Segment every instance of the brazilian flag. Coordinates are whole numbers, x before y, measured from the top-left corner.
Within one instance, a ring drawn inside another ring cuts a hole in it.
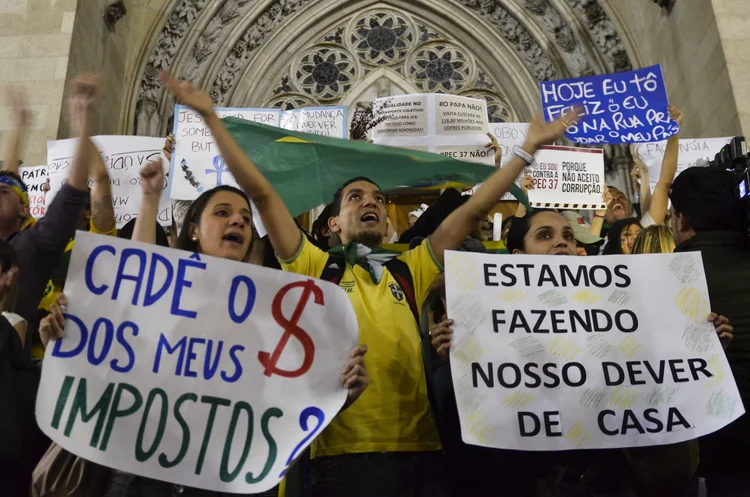
[[[469,187],[486,180],[497,169],[484,165],[459,161],[439,154],[371,144],[367,142],[348,140],[292,131],[231,117],[223,118],[224,124],[235,140],[274,187],[294,217],[331,201],[336,190],[344,183],[354,177],[365,176],[377,183],[383,190],[429,183],[449,186],[453,184]],[[524,203],[528,203],[526,196],[514,184],[510,191]]]

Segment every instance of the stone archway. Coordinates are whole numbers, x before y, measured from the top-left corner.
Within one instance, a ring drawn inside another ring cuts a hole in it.
[[[126,132],[153,136],[165,134],[174,103],[158,82],[158,71],[165,68],[209,91],[219,106],[296,106],[349,104],[389,91],[440,91],[486,98],[493,121],[528,120],[538,105],[537,80],[631,69],[631,62],[621,37],[599,0],[387,0],[379,2],[357,0],[175,0],[149,42],[151,47],[137,66],[140,72],[129,103]]]

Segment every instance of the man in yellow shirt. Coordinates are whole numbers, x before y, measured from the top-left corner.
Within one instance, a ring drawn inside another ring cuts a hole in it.
[[[449,490],[442,478],[446,472],[440,466],[438,434],[429,412],[418,324],[410,308],[415,302],[419,310],[434,278],[441,272],[445,250],[456,250],[531,162],[538,147],[561,136],[578,115],[577,109],[555,122],[547,124],[538,119],[529,126],[526,144],[514,151],[514,157],[501,169],[494,173],[472,197],[448,216],[432,235],[419,246],[399,256],[399,265],[407,269],[414,285],[403,285],[389,267],[394,267],[394,257],[379,251],[386,228],[387,214],[384,196],[376,184],[365,178],[356,178],[343,186],[335,196],[328,228],[339,236],[344,247],[338,251],[344,259],[332,258],[306,240],[277,192],[233,139],[215,113],[211,98],[187,82],[177,83],[165,72],[162,79],[180,102],[191,107],[203,116],[234,178],[254,202],[267,229],[269,238],[285,270],[318,277],[332,264],[347,264],[339,285],[349,294],[358,317],[361,343],[369,346],[367,358],[371,385],[350,408],[336,417],[313,445],[313,497],[397,497],[446,495]],[[403,293],[413,290],[409,299]]]

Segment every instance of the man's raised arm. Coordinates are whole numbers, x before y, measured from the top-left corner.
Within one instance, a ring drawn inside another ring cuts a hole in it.
[[[498,170],[460,207],[451,213],[440,225],[430,238],[431,247],[438,262],[443,263],[445,250],[457,250],[463,241],[472,231],[480,220],[484,219],[498,201],[510,188],[516,179],[530,163],[519,156],[527,153],[530,158],[534,155],[541,145],[552,141],[564,135],[566,128],[576,122],[580,114],[579,109],[574,109],[559,119],[551,123],[545,123],[540,116],[536,118],[529,128],[526,141],[521,148],[521,152],[516,153],[504,167]]]
[[[214,111],[212,99],[205,93],[196,89],[187,81],[177,82],[166,72],[162,72],[162,80],[179,102],[192,108],[202,116],[210,129],[227,166],[237,182],[255,204],[266,228],[273,248],[281,259],[291,259],[297,252],[302,242],[302,234],[299,230],[294,219],[278,194],[270,183],[257,168],[253,161],[249,158],[234,140]]]

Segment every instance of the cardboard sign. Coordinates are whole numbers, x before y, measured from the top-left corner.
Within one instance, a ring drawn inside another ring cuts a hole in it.
[[[732,137],[727,137],[723,138],[689,139],[683,139],[679,140],[679,156],[678,161],[677,174],[690,167],[694,167],[699,159],[704,159],[713,160],[716,154],[726,145],[731,141]],[[649,167],[649,180],[652,190],[658,181],[661,171],[662,164],[667,142],[663,141],[661,142],[637,144],[636,147],[640,154],[644,162]]]
[[[65,291],[69,301],[65,337],[47,347],[36,409],[37,422],[44,433],[66,450],[104,466],[163,481],[220,492],[252,494],[267,490],[278,484],[289,465],[328,424],[344,404],[347,394],[339,379],[359,338],[357,320],[348,296],[333,284],[263,267],[109,237],[80,232],[76,236]]]
[[[345,139],[347,138],[347,107],[343,106],[336,107],[315,107],[289,110],[281,112],[281,122],[280,127],[290,130]]]
[[[561,209],[587,210],[607,209],[602,199],[605,179],[604,170],[604,155],[602,149],[564,147],[556,146],[542,146],[536,154],[534,163],[529,169],[534,181],[534,188],[528,192],[529,202],[533,207]]]
[[[432,93],[428,94],[413,94],[374,99],[373,114],[374,119],[385,118],[373,130],[373,143],[378,144],[419,150],[442,154],[463,161],[494,165],[494,152],[484,147],[489,141],[487,134],[489,130],[485,100],[457,96]]]
[[[109,175],[112,192],[112,198],[117,228],[121,228],[137,216],[141,204],[142,192],[140,181],[140,171],[148,162],[157,158],[162,154],[165,139],[136,136],[93,136],[92,141],[101,154]],[[51,189],[46,198],[46,206],[48,206],[68,177],[77,145],[77,139],[68,139],[47,142],[48,171]],[[170,227],[172,221],[169,200],[163,195],[160,203],[157,220],[160,225]],[[169,180],[165,175],[164,190],[168,188]]]
[[[569,127],[566,136],[574,142],[584,144],[653,142],[666,139],[680,131],[678,124],[669,118],[667,94],[660,65],[655,65],[647,68],[626,72],[553,81],[541,81],[540,86],[545,121],[550,122],[563,115],[575,105],[584,107],[585,114],[577,124]]]
[[[39,166],[19,167],[19,174],[22,180],[27,187],[29,199],[30,214],[34,219],[38,219],[44,216],[45,212],[45,192],[41,189],[46,183],[48,177],[46,164]]]
[[[450,360],[463,440],[470,444],[503,449],[528,450],[559,450],[633,447],[670,444],[696,439],[726,426],[745,412],[732,373],[712,323],[707,322],[709,299],[700,253],[594,257],[531,256],[446,252],[447,315],[455,321]]]
[[[521,146],[525,142],[529,125],[528,123],[489,123],[490,132],[496,137],[502,152],[501,167],[504,167],[507,162],[513,157],[513,150],[515,146]],[[508,192],[502,196],[500,200],[516,200],[515,196]],[[471,194],[475,193],[482,184],[478,184],[471,190]],[[519,179],[515,182],[520,189]]]

